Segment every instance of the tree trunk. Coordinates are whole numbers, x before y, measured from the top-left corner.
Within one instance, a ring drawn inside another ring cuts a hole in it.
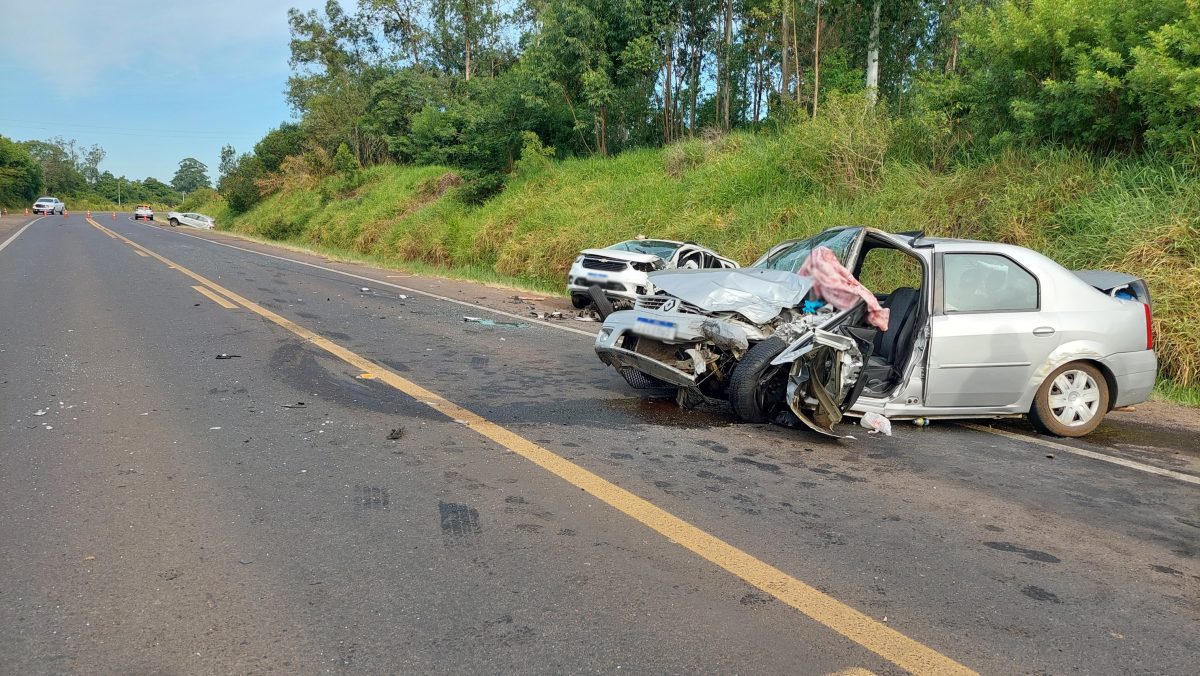
[[[606,106],[602,105],[599,110],[600,114],[600,120],[598,146],[600,155],[603,157],[608,155],[607,143],[606,139],[607,133],[607,113]]]
[[[872,17],[867,57],[866,78],[867,97],[870,105],[874,106],[878,99],[879,63],[879,55],[880,47],[879,43],[881,0],[875,0]]]
[[[668,38],[664,53],[665,69],[663,100],[663,124],[664,144],[668,144],[672,141],[673,117],[672,89],[673,91],[672,72],[673,39]]]
[[[959,38],[956,34],[951,41],[950,55],[947,61],[945,69],[945,73],[952,73],[956,72],[959,46]]]
[[[689,65],[691,80],[690,84],[691,94],[688,136],[693,136],[696,128],[696,117],[698,101],[699,71],[699,48],[692,52]]]
[[[802,86],[803,78],[802,71],[800,67],[797,31],[797,27],[795,19],[795,5],[793,5],[793,19],[791,27],[792,53],[794,64],[793,62],[796,83],[795,99],[798,104],[802,101]]]
[[[814,41],[814,64],[812,108],[812,117],[816,119],[818,112],[820,49],[821,19],[821,10],[822,0],[816,0],[816,23]]]
[[[780,99],[785,98],[790,95],[790,84],[791,78],[790,67],[791,61],[789,57],[789,47],[790,33],[787,6],[791,0],[787,0],[783,5],[782,11],[780,35],[781,51],[781,66]]]
[[[724,35],[723,81],[721,107],[721,124],[724,131],[731,130],[730,110],[731,88],[731,66],[730,59],[732,48],[732,25],[733,15],[732,0],[725,0]]]

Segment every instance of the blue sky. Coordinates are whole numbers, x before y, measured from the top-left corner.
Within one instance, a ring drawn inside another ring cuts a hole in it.
[[[0,134],[15,140],[73,138],[84,146],[99,145],[108,153],[100,168],[135,180],[152,176],[169,183],[181,159],[194,156],[209,167],[209,177],[215,180],[220,147],[228,142],[244,153],[270,129],[293,118],[283,95],[289,73],[287,11],[291,6],[305,10],[323,3],[306,0],[208,0],[201,2],[138,0],[47,0],[36,3],[23,0],[0,0],[8,35],[0,43],[0,91],[4,91],[0,113]],[[18,27],[48,26],[43,34]]]

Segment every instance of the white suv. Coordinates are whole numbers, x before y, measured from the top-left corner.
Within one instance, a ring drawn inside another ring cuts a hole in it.
[[[34,214],[42,214],[49,215],[57,213],[61,214],[65,212],[65,204],[57,198],[53,197],[40,197],[33,205],[32,210]]]

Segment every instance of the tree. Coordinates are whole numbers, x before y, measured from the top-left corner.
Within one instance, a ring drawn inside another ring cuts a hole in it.
[[[28,203],[37,198],[42,189],[42,169],[30,153],[26,147],[0,135],[0,205],[15,206]]]
[[[218,185],[236,168],[237,158],[237,154],[235,149],[232,145],[226,144],[221,148],[219,162],[218,176],[217,181]]]
[[[45,191],[57,195],[76,195],[87,186],[87,180],[78,168],[79,156],[77,143],[73,140],[67,140],[59,137],[46,141],[28,141],[24,144],[29,153],[41,166]]]
[[[178,169],[170,184],[180,193],[186,194],[202,187],[211,187],[206,165],[194,158],[189,157],[180,161]]]

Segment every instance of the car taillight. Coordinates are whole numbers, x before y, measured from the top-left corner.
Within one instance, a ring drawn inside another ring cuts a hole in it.
[[[1149,304],[1144,304],[1146,336],[1146,349],[1151,351],[1154,347],[1154,333],[1151,309]]]

